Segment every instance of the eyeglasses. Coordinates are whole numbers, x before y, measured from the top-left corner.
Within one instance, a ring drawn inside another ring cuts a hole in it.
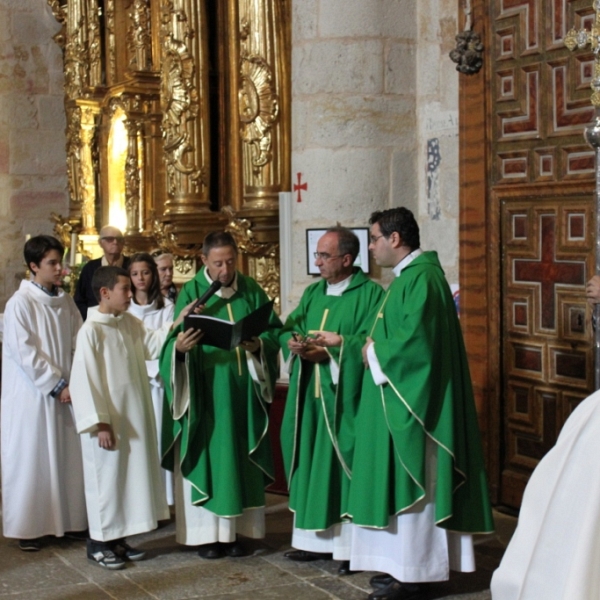
[[[112,243],[116,241],[116,242],[121,244],[125,241],[124,237],[120,236],[106,236],[100,238],[101,241],[105,241],[109,243]]]
[[[374,244],[381,238],[386,236],[382,235],[384,234],[377,236],[370,236],[370,241],[373,245]]]
[[[331,259],[336,258],[342,257],[344,255],[330,255],[329,253],[319,252],[314,252],[314,258],[316,259],[320,259],[324,261]]]

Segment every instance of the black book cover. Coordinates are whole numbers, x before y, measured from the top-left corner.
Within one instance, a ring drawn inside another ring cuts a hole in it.
[[[198,344],[209,345],[226,350],[232,350],[243,341],[249,341],[252,337],[261,335],[268,327],[274,301],[271,300],[238,321],[234,323],[221,319],[201,314],[192,314],[185,317],[184,322],[184,330],[191,328],[202,330],[204,334]]]

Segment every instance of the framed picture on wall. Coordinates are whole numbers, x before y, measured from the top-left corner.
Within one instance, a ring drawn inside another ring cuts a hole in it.
[[[317,248],[317,244],[322,235],[326,233],[327,228],[321,229],[306,229],[306,236],[307,260],[307,273],[310,275],[318,275],[321,273],[316,265],[315,267],[315,259],[314,254]],[[348,228],[358,237],[360,244],[360,251],[353,265],[360,267],[364,273],[369,273],[369,254],[368,250],[369,240],[369,228],[365,227],[363,228]]]

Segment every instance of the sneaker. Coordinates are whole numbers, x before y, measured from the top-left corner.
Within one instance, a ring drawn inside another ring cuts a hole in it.
[[[20,550],[28,552],[33,552],[41,550],[41,546],[40,539],[36,538],[37,539],[31,539],[19,540],[19,546]]]
[[[146,552],[132,547],[124,541],[117,541],[112,547],[115,554],[122,559],[134,561],[142,560],[145,556]]]
[[[125,568],[125,562],[111,550],[100,550],[87,555],[89,560],[94,562],[104,568],[111,570],[119,570]]]

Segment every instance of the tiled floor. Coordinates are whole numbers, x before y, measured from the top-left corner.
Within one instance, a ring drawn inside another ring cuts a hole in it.
[[[364,600],[371,589],[368,584],[371,573],[361,573],[348,577],[338,577],[337,572],[338,562],[320,561],[309,563],[295,563],[282,556],[289,547],[292,518],[285,504],[285,497],[270,495],[267,522],[268,537],[263,541],[247,543],[254,553],[250,556],[236,559],[227,558],[214,561],[200,559],[193,550],[183,548],[175,543],[173,523],[154,532],[129,540],[148,553],[146,560],[128,564],[125,570],[110,573],[87,561],[84,543],[49,538],[41,552],[26,553],[19,550],[15,541],[0,537],[0,598],[19,600],[67,600],[83,598],[87,600],[105,599],[126,600],[150,599],[173,600],[204,598],[227,600]],[[438,599],[489,600],[489,581],[515,525],[515,519],[496,514],[498,534],[477,542],[478,571],[472,574],[454,574],[449,581],[431,585],[426,596],[428,600]]]

